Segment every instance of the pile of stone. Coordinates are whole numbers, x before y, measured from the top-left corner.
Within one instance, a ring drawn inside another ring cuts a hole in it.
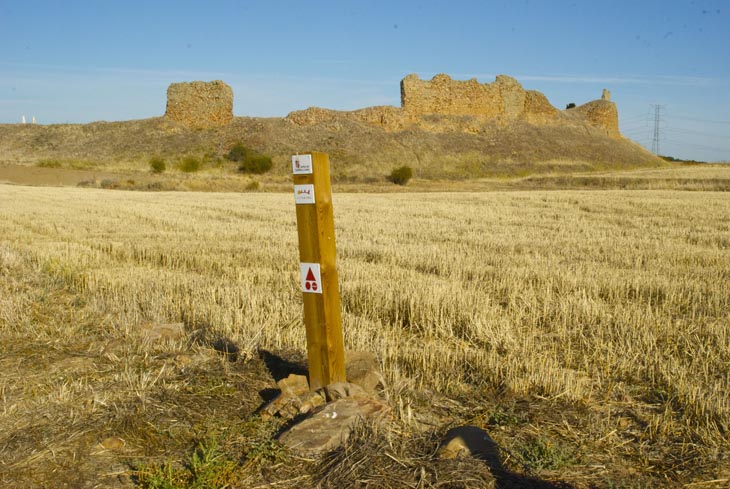
[[[355,352],[346,354],[346,372],[347,382],[334,383],[315,391],[310,391],[306,376],[292,374],[276,383],[281,393],[262,410],[263,416],[277,416],[289,419],[304,418],[280,436],[279,441],[285,446],[295,451],[309,454],[326,452],[336,448],[346,441],[352,428],[358,421],[379,422],[387,418],[391,408],[382,399],[383,378],[374,355],[368,353]]]

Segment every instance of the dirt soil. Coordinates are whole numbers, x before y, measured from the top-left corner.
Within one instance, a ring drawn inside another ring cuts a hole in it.
[[[112,179],[118,179],[121,175],[106,171],[65,169],[63,168],[48,168],[23,165],[5,164],[0,164],[0,183],[8,183],[24,185],[47,186],[77,186],[85,182],[90,182],[95,180]]]

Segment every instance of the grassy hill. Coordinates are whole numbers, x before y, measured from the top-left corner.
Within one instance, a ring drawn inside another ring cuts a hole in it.
[[[159,156],[166,161],[168,169],[173,168],[186,157],[192,156],[200,160],[202,171],[235,172],[236,166],[224,158],[231,147],[238,142],[273,158],[272,175],[288,175],[290,155],[314,150],[329,153],[335,182],[379,183],[394,167],[409,165],[417,178],[456,180],[497,177],[514,177],[567,172],[656,167],[667,164],[637,144],[623,138],[612,138],[587,125],[534,125],[521,121],[507,123],[479,122],[476,131],[474,121],[465,116],[427,116],[419,126],[394,132],[343,116],[333,120],[310,125],[298,125],[285,118],[264,118],[238,117],[229,125],[212,129],[193,130],[162,117],[122,122],[96,122],[88,124],[32,125],[0,125],[0,163],[83,169],[148,171],[150,157]],[[464,132],[458,128],[469,126],[473,132]]]

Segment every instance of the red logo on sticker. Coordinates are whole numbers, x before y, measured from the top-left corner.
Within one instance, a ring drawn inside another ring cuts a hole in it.
[[[311,268],[309,268],[308,272],[305,278],[305,286],[306,290],[318,291],[318,285],[315,277],[313,272]]]

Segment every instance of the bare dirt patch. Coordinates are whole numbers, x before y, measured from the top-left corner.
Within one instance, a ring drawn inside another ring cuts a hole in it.
[[[108,179],[116,179],[121,178],[119,174],[103,171],[80,170],[63,168],[48,168],[24,165],[6,164],[0,164],[0,183],[6,183],[26,185],[47,186],[77,186],[81,183],[97,180]]]

